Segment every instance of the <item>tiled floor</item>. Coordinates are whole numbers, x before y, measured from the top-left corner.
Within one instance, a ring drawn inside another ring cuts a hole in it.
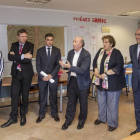
[[[25,126],[21,127],[18,119],[18,124],[14,124],[6,128],[0,128],[0,140],[67,140],[119,140],[129,136],[131,132],[135,130],[136,128],[135,123],[134,110],[133,99],[133,95],[131,91],[127,97],[125,94],[125,89],[122,93],[120,100],[119,113],[119,126],[115,131],[111,132],[108,131],[108,129],[107,124],[101,124],[97,126],[94,125],[95,118],[96,120],[98,116],[98,106],[96,101],[90,96],[88,98],[88,116],[84,127],[81,131],[77,129],[78,120],[79,108],[79,104],[77,105],[77,109],[76,113],[75,118],[71,126],[66,130],[65,131],[61,130],[61,128],[65,120],[65,116],[67,103],[67,97],[63,99],[63,112],[59,114],[60,120],[61,118],[60,122],[55,122],[51,116],[50,115],[50,109],[51,108],[47,107],[47,112],[46,117],[40,124],[36,124],[36,120],[38,116],[38,113],[39,107],[38,103],[31,103],[29,106],[29,111],[27,115],[27,122]],[[1,108],[0,111],[0,124],[1,124],[5,123],[9,118],[9,114],[11,109],[12,108],[9,107],[5,108]],[[58,106],[59,104],[59,98],[58,100]]]

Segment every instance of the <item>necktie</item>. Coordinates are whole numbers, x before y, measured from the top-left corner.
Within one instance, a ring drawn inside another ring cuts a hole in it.
[[[50,60],[50,48],[46,48],[48,49],[48,58],[47,56],[48,59],[48,63]]]
[[[140,66],[140,53],[139,51],[138,59],[138,63]]]
[[[19,54],[21,54],[23,48],[22,47],[23,45],[21,43],[20,47]],[[19,63],[18,68],[21,69],[21,65]]]

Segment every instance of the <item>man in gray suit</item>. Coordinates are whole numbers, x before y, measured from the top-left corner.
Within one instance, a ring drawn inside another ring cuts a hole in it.
[[[74,118],[76,109],[77,100],[79,99],[80,105],[79,123],[78,124],[77,129],[82,129],[84,126],[85,121],[87,117],[87,104],[88,90],[91,83],[90,76],[90,70],[91,56],[88,51],[87,51],[83,48],[84,46],[84,42],[83,38],[79,37],[76,37],[73,42],[73,49],[69,51],[66,65],[62,60],[58,63],[64,68],[65,68],[69,69],[68,80],[68,102],[67,106],[66,117],[65,115],[66,120],[62,127],[62,130],[68,129],[69,124],[70,126]]]
[[[135,115],[137,129],[130,134],[132,135],[136,133],[140,132],[140,29],[138,29],[135,34],[135,39],[136,37],[137,44],[135,44],[131,46],[130,46],[129,50],[130,52],[130,56],[132,64],[133,73],[132,74],[132,84],[134,99]]]
[[[50,98],[51,114],[55,121],[60,121],[59,117],[58,116],[57,98],[58,77],[58,72],[60,68],[59,63],[60,58],[61,60],[61,56],[60,49],[57,48],[53,46],[53,42],[54,38],[53,34],[49,33],[45,35],[45,39],[46,45],[43,47],[39,49],[38,48],[36,59],[36,67],[38,75],[39,93],[39,106],[40,104],[39,116],[37,120],[36,119],[36,123],[40,123],[45,117],[47,105],[47,98],[48,90],[48,86],[49,84]],[[41,71],[45,72],[48,76],[44,76],[40,74]],[[55,81],[53,84],[52,82],[51,84],[50,79],[54,79]]]

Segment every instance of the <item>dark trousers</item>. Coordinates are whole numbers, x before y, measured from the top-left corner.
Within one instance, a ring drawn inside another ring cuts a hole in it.
[[[11,108],[10,118],[14,119],[12,120],[17,120],[18,113],[18,109],[19,97],[21,91],[22,94],[22,102],[20,108],[20,115],[21,117],[25,117],[27,113],[28,107],[28,99],[30,87],[31,85],[32,77],[27,78],[23,78],[22,73],[23,72],[17,71],[16,77],[12,78],[11,93],[11,100],[12,98],[11,102],[12,110]]]
[[[135,112],[135,116],[136,122],[137,130],[140,131],[140,76],[139,79],[138,87],[137,91],[135,91],[133,92],[134,98],[134,102]],[[139,71],[139,76],[140,74],[140,69]]]
[[[79,121],[84,122],[85,122],[85,121],[87,117],[87,101],[88,93],[88,89],[84,90],[79,90],[78,84],[77,82],[77,78],[72,76],[71,75],[70,83],[69,81],[68,88],[68,100],[66,114],[65,119],[66,117],[66,122],[68,122],[68,123],[73,121],[75,115],[77,102],[79,98],[80,105],[80,108]]]
[[[48,86],[49,84],[50,99],[51,115],[56,116],[58,115],[57,99],[57,92],[58,84],[58,80],[54,80],[56,81],[53,83],[52,83],[45,81],[46,82],[42,81],[38,81],[39,83],[39,106],[40,104],[39,115],[41,117],[45,117],[45,116],[47,109],[47,104],[48,90]]]

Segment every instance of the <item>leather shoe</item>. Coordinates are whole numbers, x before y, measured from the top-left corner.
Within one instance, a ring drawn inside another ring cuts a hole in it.
[[[52,114],[52,116],[57,123],[58,121],[59,123],[60,119],[58,115],[57,116],[53,116]]]
[[[39,116],[36,121],[36,123],[40,123],[45,117],[41,117]]]
[[[98,120],[95,120],[94,124],[97,125],[99,125],[101,123],[105,123],[101,121],[97,119]]]
[[[108,131],[113,131],[117,128],[114,127],[109,127]]]
[[[84,126],[84,122],[80,122],[80,120],[77,127],[77,129],[82,129]]]
[[[67,123],[66,120],[62,127],[62,131],[63,130],[69,129],[68,128],[71,124],[72,123]]]
[[[21,117],[20,121],[20,125],[23,126],[26,124],[26,117]]]
[[[135,134],[140,132],[138,131],[137,130],[137,129],[130,134],[130,135],[134,135]]]
[[[12,124],[18,123],[17,122],[17,120],[9,119],[7,122],[2,125],[1,124],[1,128],[4,128],[10,126]]]

